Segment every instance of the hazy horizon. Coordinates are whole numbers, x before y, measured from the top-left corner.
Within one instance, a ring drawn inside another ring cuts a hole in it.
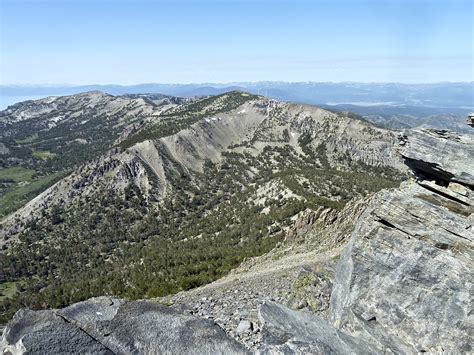
[[[93,91],[100,91],[114,95],[141,94],[162,94],[174,96],[191,96],[214,95],[233,90],[240,90],[273,98],[288,101],[330,105],[337,104],[345,104],[361,106],[374,106],[387,105],[393,107],[397,106],[440,107],[448,107],[455,112],[474,108],[474,82],[454,82],[420,83],[416,84],[406,83],[320,82],[307,82],[262,81],[258,82],[200,83],[184,83],[180,84],[160,83],[147,83],[131,85],[106,84],[74,85],[61,84],[55,85],[0,85],[0,110],[12,104],[22,101],[39,99],[50,96],[64,96]]]

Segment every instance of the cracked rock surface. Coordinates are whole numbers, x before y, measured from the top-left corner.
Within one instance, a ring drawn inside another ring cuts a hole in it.
[[[418,180],[405,182],[399,189],[384,191],[376,194],[358,221],[348,245],[337,266],[336,277],[331,297],[331,318],[336,326],[354,336],[365,339],[381,350],[405,353],[427,352],[467,353],[473,351],[472,284],[474,277],[473,249],[474,241],[473,217],[474,195],[472,189],[474,162],[472,139],[442,132],[426,131],[411,132],[400,152],[410,161],[424,159],[422,163],[411,164]],[[420,181],[428,176],[435,181]],[[431,153],[422,153],[431,148]]]
[[[4,333],[0,349],[5,353],[13,353],[53,354],[64,353],[91,354],[145,354],[157,353],[190,354],[246,354],[245,348],[233,339],[227,336],[224,331],[211,321],[198,318],[149,301],[138,301],[132,302],[104,297],[98,297],[81,302],[60,310],[52,310],[35,312],[26,310],[19,311]]]
[[[399,152],[405,160],[405,163],[417,173],[431,179],[437,180],[438,183],[445,184],[452,182],[457,182],[474,188],[474,137],[471,135],[460,135],[446,130],[426,129],[424,130],[411,130],[405,131],[400,140]]]

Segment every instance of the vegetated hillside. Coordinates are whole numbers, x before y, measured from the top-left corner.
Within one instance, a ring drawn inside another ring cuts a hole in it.
[[[68,173],[75,167],[102,154],[126,137],[130,131],[141,126],[148,120],[156,120],[161,111],[182,103],[193,100],[156,95],[145,95],[125,97],[116,97],[98,92],[92,92],[64,97],[52,97],[35,101],[27,101],[10,106],[7,110],[0,112],[0,195],[0,217],[12,212],[33,197]]]
[[[299,212],[324,206],[338,211],[349,201],[386,187],[397,186],[402,176],[402,167],[394,151],[397,138],[393,133],[372,126],[364,121],[310,106],[283,103],[241,92],[232,92],[162,109],[142,100],[138,109],[130,102],[114,116],[114,125],[99,125],[98,130],[124,125],[108,139],[110,149],[90,149],[96,152],[95,158],[76,165],[70,174],[36,197],[15,213],[3,219],[0,234],[3,249],[0,261],[0,276],[4,279],[3,287],[20,291],[16,296],[1,298],[1,318],[4,322],[22,305],[38,308],[58,307],[96,295],[110,294],[135,298],[160,296],[195,287],[217,279],[249,257],[260,255],[270,250],[281,240]],[[8,123],[10,132],[20,132],[16,125],[26,121],[15,118],[23,116],[20,109]],[[47,113],[47,118],[65,112],[56,107]],[[98,94],[77,95],[86,101]],[[50,157],[51,162],[60,158],[58,154]],[[54,153],[60,150],[51,146],[49,152]],[[34,111],[34,102],[26,109]],[[91,128],[89,135],[98,134]],[[9,150],[12,141],[6,141]]]

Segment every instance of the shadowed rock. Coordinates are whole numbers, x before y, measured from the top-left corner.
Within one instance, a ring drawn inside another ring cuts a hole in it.
[[[474,113],[470,113],[468,116],[467,120],[467,124],[472,127],[474,127]]]
[[[452,181],[474,187],[474,140],[472,136],[466,135],[459,135],[455,133],[443,130],[427,129],[425,130],[415,130],[405,131],[401,139],[399,150],[407,165],[414,170],[416,174],[424,175],[425,178],[433,179],[442,184],[447,184]]]

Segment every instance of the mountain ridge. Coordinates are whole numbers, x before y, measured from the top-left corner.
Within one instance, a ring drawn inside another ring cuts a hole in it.
[[[105,85],[70,87],[48,87],[40,89],[45,95],[62,95],[91,90],[102,90],[114,95],[135,94],[144,92],[163,93],[174,96],[217,95],[237,89],[283,101],[323,106],[331,110],[348,111],[356,112],[374,124],[390,129],[417,128],[426,127],[451,130],[461,133],[470,133],[464,124],[464,116],[474,109],[473,82],[462,82],[452,83],[446,82],[418,84],[396,83],[368,83],[346,82],[339,83],[297,82],[249,82],[245,83],[211,84],[150,84],[126,86]],[[5,104],[21,101],[28,92],[18,92],[18,86],[12,92],[6,85],[3,90]],[[14,99],[15,93],[21,95]],[[36,93],[29,91],[29,95]],[[32,90],[31,86],[26,89]]]
[[[352,198],[364,196],[385,186],[395,186],[404,174],[401,162],[394,152],[397,140],[396,134],[372,126],[366,122],[310,106],[284,103],[241,92],[233,92],[212,97],[156,107],[143,101],[137,107],[126,101],[112,116],[102,115],[94,116],[99,127],[101,122],[123,122],[123,131],[118,130],[104,141],[106,150],[95,150],[96,156],[72,167],[64,178],[21,209],[2,221],[3,275],[12,285],[23,285],[24,280],[34,280],[18,297],[38,309],[43,304],[56,306],[107,293],[125,294],[131,298],[160,296],[207,283],[227,273],[247,258],[265,253],[275,246],[292,223],[291,217],[308,208],[316,209],[322,206],[339,210]],[[51,150],[55,155],[45,160],[33,160],[31,167],[47,172],[50,167],[66,166],[61,150]],[[50,131],[46,126],[31,142],[8,137],[7,145],[13,152],[17,145],[27,149],[40,149],[43,135]],[[76,109],[76,117],[84,117],[95,108],[86,102],[83,111]],[[71,129],[56,131],[66,147]],[[8,313],[16,307],[13,299],[6,299]],[[74,117],[59,122],[59,126],[75,122]],[[18,123],[36,122],[34,117]],[[60,109],[48,114],[56,117]],[[49,255],[44,260],[36,255]]]

